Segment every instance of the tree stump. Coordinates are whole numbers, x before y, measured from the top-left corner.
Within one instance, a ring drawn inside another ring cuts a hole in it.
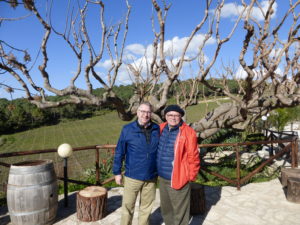
[[[196,183],[191,183],[191,187],[190,204],[190,213],[191,215],[204,214],[206,210],[205,192],[204,187],[203,185]]]
[[[287,181],[287,200],[291,202],[298,203],[300,203],[300,178],[289,177]]]
[[[87,222],[96,221],[102,219],[106,214],[107,192],[106,188],[97,186],[89,186],[78,192],[77,193],[77,218],[82,221]]]
[[[293,177],[300,178],[300,169],[294,168],[282,168],[281,171],[281,182],[283,187],[286,187],[287,185],[287,180],[289,177]]]

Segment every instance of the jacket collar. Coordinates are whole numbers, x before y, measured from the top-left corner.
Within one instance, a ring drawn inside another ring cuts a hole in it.
[[[160,126],[160,133],[162,133],[163,129],[167,126],[167,122],[163,122],[165,123],[162,123],[158,126]],[[185,129],[186,126],[189,126],[183,121],[181,121],[181,126],[179,126],[180,131],[181,130]]]
[[[139,124],[138,120],[136,120],[136,123],[139,128],[144,129],[151,129],[152,127],[153,122],[150,120],[145,128],[144,126],[143,126]]]
[[[177,130],[178,129],[182,126],[183,122],[182,119],[179,124],[174,127],[169,127],[168,123],[166,126],[167,127],[169,131]]]

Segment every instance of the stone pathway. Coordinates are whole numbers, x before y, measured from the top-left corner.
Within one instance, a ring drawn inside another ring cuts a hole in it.
[[[191,218],[190,225],[279,225],[300,225],[300,204],[291,203],[286,200],[284,191],[278,179],[267,182],[259,183],[253,183],[243,186],[239,192],[235,187],[205,187],[207,214],[196,216]],[[108,215],[101,220],[89,223],[78,221],[76,217],[76,204],[75,193],[71,193],[69,197],[69,207],[65,209],[63,199],[60,199],[57,217],[56,225],[118,225],[120,222],[122,194],[124,188],[114,188],[109,191],[108,198]],[[151,218],[151,225],[164,225],[162,219],[159,206],[159,193],[157,189],[157,194],[155,204]],[[8,213],[6,208],[0,208],[0,225],[11,225]],[[133,225],[137,225],[137,212],[134,216]],[[138,205],[135,206],[137,210]]]

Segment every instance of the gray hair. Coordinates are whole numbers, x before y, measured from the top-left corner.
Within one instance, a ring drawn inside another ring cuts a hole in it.
[[[151,102],[145,101],[143,102],[141,102],[138,107],[138,109],[139,109],[141,105],[145,105],[149,107],[152,113],[153,108],[151,104],[149,103]]]

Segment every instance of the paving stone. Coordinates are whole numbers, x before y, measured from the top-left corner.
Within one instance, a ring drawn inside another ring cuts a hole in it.
[[[281,185],[277,178],[271,181],[260,183],[253,183],[243,186],[239,192],[235,187],[205,187],[206,203],[207,213],[204,215],[199,215],[192,217],[189,225],[253,225],[300,225],[300,204],[292,203],[287,201]],[[83,222],[78,220],[76,216],[76,202],[75,193],[70,193],[69,198],[69,207],[65,209],[62,195],[59,199],[59,207],[57,220],[54,225],[119,225],[121,217],[121,206],[123,187],[110,189],[108,193],[108,215],[101,220],[94,222]],[[160,212],[159,192],[157,189],[155,204],[150,220],[152,225],[164,225]],[[0,209],[0,225],[11,225],[6,206]],[[133,225],[137,225],[138,215],[137,210],[134,216]],[[138,200],[135,208],[138,209]]]

